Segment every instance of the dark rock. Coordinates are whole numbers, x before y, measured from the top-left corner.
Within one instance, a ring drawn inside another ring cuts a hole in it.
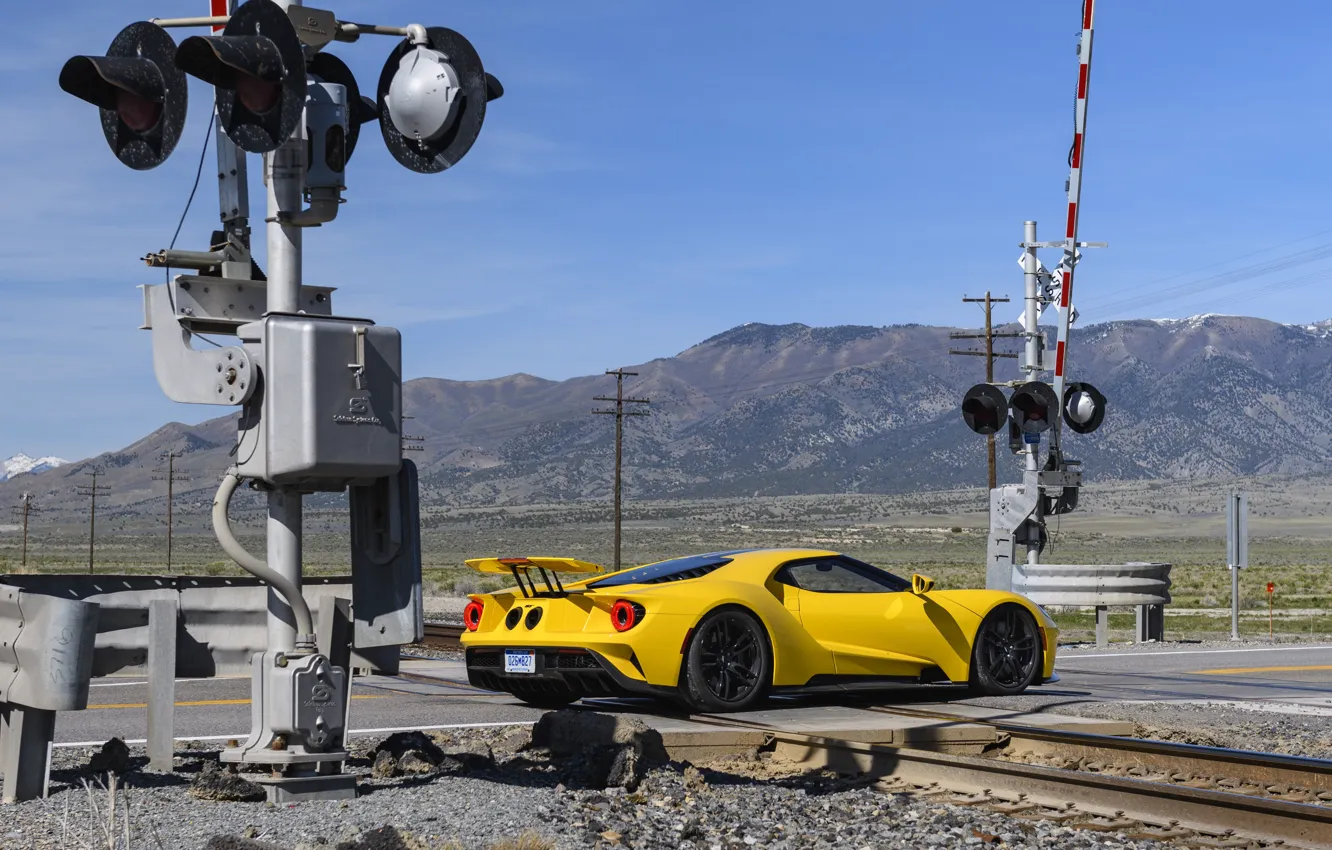
[[[627,745],[618,749],[612,758],[605,779],[605,786],[610,787],[620,787],[632,792],[637,790],[647,771],[647,766],[642,757],[634,747]]]
[[[397,769],[399,773],[413,775],[427,775],[437,772],[439,766],[446,761],[442,756],[439,760],[431,760],[425,752],[418,750],[409,750],[397,759]]]
[[[187,792],[195,798],[205,800],[239,802],[258,802],[266,799],[266,793],[262,786],[245,779],[239,775],[220,768],[213,762],[204,762],[203,768],[190,784]]]
[[[232,836],[215,835],[203,846],[202,850],[284,850],[280,845]]]
[[[376,758],[379,752],[387,752],[395,758],[400,760],[408,751],[414,751],[434,765],[438,765],[444,758],[443,750],[429,736],[419,731],[393,733],[375,748]]]
[[[352,842],[340,842],[335,846],[335,850],[413,850],[420,845],[415,842],[410,842],[406,839],[392,826],[385,826],[366,832]]]
[[[107,773],[122,774],[130,770],[130,752],[128,746],[119,737],[113,737],[104,744],[101,750],[91,756],[88,765],[88,770],[94,773]]]
[[[456,761],[462,769],[467,771],[488,769],[495,766],[494,756],[490,746],[483,742],[476,741],[442,748],[445,759]]]
[[[696,767],[692,765],[687,765],[683,772],[683,784],[685,788],[691,791],[700,791],[708,788],[708,783],[705,775]]]
[[[385,750],[377,751],[371,771],[373,777],[381,779],[387,779],[397,775],[397,761],[391,753]]]
[[[645,758],[649,764],[664,764],[668,759],[660,733],[635,718],[563,709],[544,714],[532,730],[532,746],[546,748],[555,756],[575,755],[587,748],[631,744],[641,757]]]
[[[513,728],[506,732],[495,746],[494,751],[505,754],[516,754],[532,746],[533,726],[522,726]]]

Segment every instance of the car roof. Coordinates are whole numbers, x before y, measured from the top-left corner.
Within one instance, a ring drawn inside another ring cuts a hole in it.
[[[635,584],[656,582],[668,576],[691,571],[718,569],[765,570],[775,568],[779,563],[807,557],[832,557],[841,554],[831,550],[803,548],[767,548],[762,549],[728,550],[681,557],[628,568],[615,573],[589,579],[578,584],[591,590]]]

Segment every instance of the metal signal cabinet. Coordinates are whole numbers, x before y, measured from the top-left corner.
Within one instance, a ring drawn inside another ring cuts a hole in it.
[[[401,375],[401,336],[396,329],[375,325],[368,320],[295,314],[270,314],[261,321],[244,325],[239,333],[247,348],[262,364],[260,386],[245,407],[239,425],[237,456],[239,474],[279,485],[315,491],[340,491],[350,484],[363,484],[398,473],[401,463],[402,382]]]

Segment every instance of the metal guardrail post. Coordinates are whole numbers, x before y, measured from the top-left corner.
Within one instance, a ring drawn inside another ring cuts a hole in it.
[[[1142,643],[1152,641],[1160,642],[1164,640],[1164,605],[1141,605],[1136,607],[1136,642]]]
[[[29,800],[47,796],[51,747],[54,736],[55,710],[35,709],[13,704],[3,704],[0,708],[0,773],[3,777],[3,803],[10,803],[21,800]]]
[[[1097,647],[1104,647],[1108,645],[1108,621],[1109,611],[1108,606],[1100,605],[1095,607],[1095,635]]]
[[[178,614],[178,600],[174,598],[149,600],[148,670],[147,748],[150,768],[162,772],[172,772],[174,764],[174,706],[177,646]]]
[[[0,585],[0,792],[5,802],[32,799],[45,795],[49,774],[50,752],[54,734],[55,712],[86,708],[99,610],[98,604],[24,592],[13,586]]]

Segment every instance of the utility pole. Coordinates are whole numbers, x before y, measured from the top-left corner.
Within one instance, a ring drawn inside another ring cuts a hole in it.
[[[985,321],[985,332],[981,334],[950,333],[950,339],[985,339],[985,351],[949,349],[950,355],[978,356],[986,357],[986,383],[994,383],[994,358],[1018,358],[1016,353],[1001,352],[995,353],[992,342],[997,338],[1015,338],[1025,336],[1021,333],[997,333],[993,332],[992,315],[993,305],[997,303],[1009,303],[1009,297],[994,298],[988,290],[983,298],[963,297],[963,303],[979,303],[984,305]],[[988,469],[988,486],[992,491],[997,485],[995,434],[987,434]]]
[[[621,528],[623,420],[625,416],[647,416],[647,411],[625,410],[625,404],[651,404],[648,398],[625,398],[623,392],[623,381],[626,376],[637,376],[638,373],[618,369],[607,370],[605,374],[615,376],[617,380],[617,392],[615,397],[597,396],[594,401],[615,402],[615,409],[593,409],[593,414],[615,415],[615,460],[614,483],[614,558],[613,567],[617,572],[621,567]]]
[[[152,480],[165,480],[167,484],[167,570],[170,571],[172,566],[173,544],[173,519],[174,483],[189,481],[188,476],[180,475],[174,472],[174,460],[183,457],[183,453],[168,451],[161,457],[167,461],[167,470],[157,469],[160,474],[152,476]]]
[[[33,495],[25,492],[20,497],[20,504],[13,509],[15,514],[21,517],[22,527],[22,567],[26,569],[27,561],[29,518],[31,513],[41,511],[32,505]]]
[[[91,477],[91,484],[81,486],[78,491],[79,495],[90,497],[89,553],[88,571],[91,575],[94,571],[95,522],[96,506],[97,495],[108,493],[111,488],[105,485],[97,485],[97,477],[103,473],[99,468],[83,473]]]

